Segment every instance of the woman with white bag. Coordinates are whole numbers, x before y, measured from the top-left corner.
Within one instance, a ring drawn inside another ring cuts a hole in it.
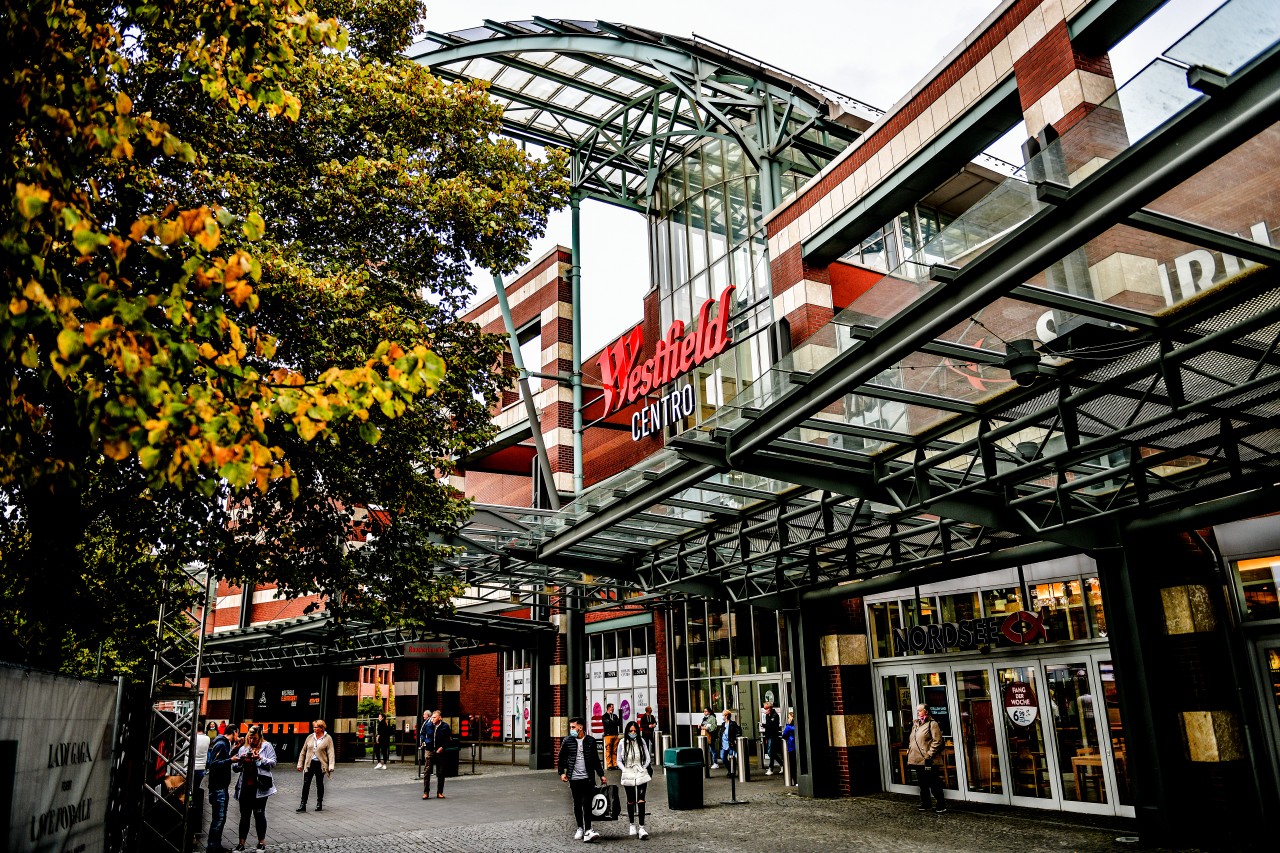
[[[629,834],[643,840],[648,839],[648,833],[645,827],[645,800],[648,784],[651,779],[652,755],[646,742],[641,736],[639,724],[633,719],[626,724],[623,741],[618,756],[618,763],[621,769],[621,784],[626,792],[628,817],[630,822]],[[637,807],[639,812],[637,826]]]

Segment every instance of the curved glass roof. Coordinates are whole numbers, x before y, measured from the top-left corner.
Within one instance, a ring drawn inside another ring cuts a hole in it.
[[[426,44],[410,55],[445,80],[486,80],[491,96],[504,107],[504,129],[513,138],[544,146],[558,146],[573,152],[573,184],[584,194],[628,206],[647,208],[657,175],[701,137],[714,136],[738,142],[759,169],[762,161],[811,177],[883,113],[864,103],[698,36],[680,37],[617,23],[537,18],[511,22],[485,21],[482,26],[446,34],[429,32]]]

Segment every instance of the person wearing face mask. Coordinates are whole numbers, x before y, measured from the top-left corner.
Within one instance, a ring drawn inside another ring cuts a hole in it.
[[[934,812],[940,814],[946,811],[943,798],[941,781],[933,764],[934,757],[942,745],[942,738],[939,724],[929,713],[926,705],[920,704],[917,709],[910,736],[907,763],[914,769],[920,788],[920,803],[918,810],[924,812],[932,807]],[[931,793],[933,802],[931,807]]]
[[[630,823],[629,834],[643,840],[648,839],[648,833],[645,827],[646,792],[651,776],[652,755],[646,741],[642,738],[638,722],[633,720],[626,724],[619,759],[621,774],[620,782],[626,792],[628,817]]]
[[[563,739],[559,752],[557,766],[562,781],[569,783],[573,801],[574,814],[577,826],[573,839],[590,842],[599,837],[599,833],[591,828],[591,802],[595,792],[594,780],[598,775],[601,786],[608,785],[596,739],[586,733],[584,720],[579,716],[569,719],[570,735]]]

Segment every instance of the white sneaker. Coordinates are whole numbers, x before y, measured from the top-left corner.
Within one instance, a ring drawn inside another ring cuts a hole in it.
[[[713,763],[711,767],[711,769],[715,770],[716,769],[720,769],[720,764],[718,763]]]
[[[635,824],[630,824],[629,829],[629,836],[637,836],[637,828]]]
[[[638,835],[639,839],[643,840],[647,840],[649,834],[643,826],[639,828]]]
[[[583,827],[578,827],[574,834],[574,840],[582,840],[584,833]]]
[[[769,776],[773,775],[773,771],[771,769],[767,770],[766,770],[764,775]]]
[[[584,835],[582,840],[585,842],[591,842],[600,837],[599,833],[596,830],[592,829],[586,831]]]

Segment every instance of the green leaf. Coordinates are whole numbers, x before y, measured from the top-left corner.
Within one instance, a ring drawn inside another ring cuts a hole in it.
[[[152,470],[160,460],[162,454],[160,449],[156,447],[147,446],[142,448],[138,451],[139,462],[143,470]]]
[[[106,235],[90,228],[81,228],[74,231],[72,237],[73,242],[78,251],[84,256],[94,253],[97,249],[109,244],[110,240]]]
[[[70,329],[62,329],[57,336],[57,346],[60,354],[64,360],[69,361],[73,359],[80,351],[82,347],[82,338],[81,334]]]
[[[362,440],[371,445],[376,445],[380,439],[382,434],[380,429],[371,423],[367,422],[362,422],[359,428],[359,433]]]
[[[254,211],[249,214],[244,223],[242,230],[245,235],[249,240],[254,241],[261,239],[265,232],[265,223],[262,217],[258,212]]]
[[[245,486],[249,482],[252,475],[252,466],[245,462],[230,462],[222,466],[218,473],[224,479],[234,487],[239,488]]]

